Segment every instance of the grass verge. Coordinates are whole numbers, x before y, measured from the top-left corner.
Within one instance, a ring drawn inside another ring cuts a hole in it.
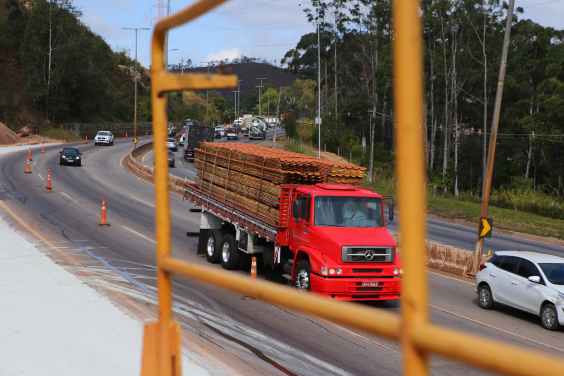
[[[39,134],[42,136],[60,140],[62,141],[63,139],[69,142],[82,141],[82,139],[75,134],[68,130],[59,127],[55,128],[47,126],[39,127]]]
[[[553,219],[515,210],[499,208],[494,206],[490,206],[488,212],[488,217],[494,218],[494,227],[523,233],[545,237],[551,237],[564,240],[564,220]],[[449,218],[461,219],[473,222],[477,222],[480,210],[480,205],[476,203],[460,201],[444,198],[427,196],[427,213]],[[373,184],[365,180],[362,186],[372,187],[375,192],[384,195],[388,195],[396,197],[396,190],[391,188],[391,184]]]

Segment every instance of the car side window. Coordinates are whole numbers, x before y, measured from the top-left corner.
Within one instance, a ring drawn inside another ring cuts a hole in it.
[[[299,203],[299,208],[300,210],[299,217],[307,223],[309,223],[310,219],[310,203],[311,199],[309,197],[305,196],[300,196],[298,197]]]
[[[511,273],[515,273],[519,262],[519,258],[511,256],[505,256],[501,265],[500,268]]]
[[[491,263],[495,265],[496,260],[499,258],[495,253],[487,262]]]
[[[531,276],[538,276],[542,278],[540,273],[538,269],[531,261],[523,259],[521,259],[517,269],[517,274],[522,277],[527,278]]]
[[[497,257],[496,260],[492,262],[493,264],[499,268],[501,268],[502,262],[503,262],[504,256],[499,256],[501,257]]]

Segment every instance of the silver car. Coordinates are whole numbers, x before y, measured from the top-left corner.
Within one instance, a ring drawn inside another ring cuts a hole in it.
[[[173,138],[168,138],[166,142],[166,145],[168,149],[174,151],[178,151],[178,145],[175,139]]]
[[[480,267],[480,271],[476,274],[476,284],[475,291],[478,295],[478,305],[484,309],[491,309],[495,303],[499,303],[540,316],[542,326],[549,330],[557,330],[564,322],[564,258],[556,256],[532,252],[510,251],[502,251],[497,253]]]

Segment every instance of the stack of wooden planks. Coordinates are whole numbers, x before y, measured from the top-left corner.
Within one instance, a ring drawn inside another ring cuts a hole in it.
[[[251,144],[239,143],[202,143],[201,148],[196,150],[194,164],[197,170],[196,183],[200,189],[215,197],[266,219],[274,224],[278,224],[278,208],[280,200],[280,184],[299,184],[309,185],[319,183],[345,184],[360,185],[365,173],[365,168],[350,164],[334,162],[301,154]]]

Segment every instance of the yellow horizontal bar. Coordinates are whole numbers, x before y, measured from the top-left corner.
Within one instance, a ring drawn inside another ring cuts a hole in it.
[[[430,324],[416,326],[411,328],[411,339],[418,349],[453,359],[477,367],[507,375],[520,376],[564,376],[564,360],[556,357],[522,347],[507,344],[503,342],[484,338],[471,334]]]
[[[236,87],[238,83],[238,79],[236,75],[229,75],[215,74],[211,75],[203,74],[188,74],[184,75],[176,74],[172,74],[165,71],[157,71],[153,73],[152,80],[152,84],[157,93],[185,90],[221,89],[225,88]]]
[[[200,282],[208,284],[246,296],[256,298],[291,309],[329,320],[336,323],[374,333],[392,339],[399,340],[400,320],[399,315],[387,312],[380,309],[364,307],[360,305],[335,301],[313,294],[302,293],[295,289],[263,281],[259,281],[233,273],[206,266],[201,266],[176,260],[171,258],[160,259],[159,266],[162,270]]]

